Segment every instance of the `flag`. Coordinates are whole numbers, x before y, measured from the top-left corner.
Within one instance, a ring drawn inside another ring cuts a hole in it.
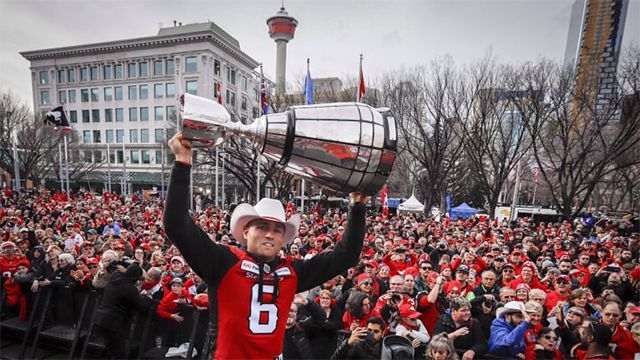
[[[308,64],[307,74],[305,79],[304,90],[303,94],[304,94],[306,102],[307,105],[312,104],[314,104],[313,97],[313,82],[310,74],[309,63],[309,58],[308,61],[307,66]]]
[[[386,184],[382,189],[380,194],[382,207],[382,214],[384,217],[388,217],[389,212],[388,207],[388,188]]]
[[[217,82],[216,84],[216,88],[218,95],[218,103],[221,104],[223,103],[222,99],[222,95],[221,82]]]
[[[260,92],[261,90],[260,97],[260,101],[261,107],[260,105],[261,114],[263,115],[268,113],[268,87],[264,77],[263,72],[262,63],[260,66],[260,73],[261,79]]]
[[[261,96],[260,94],[261,100],[261,110],[263,115],[268,113],[269,108],[268,105],[268,88],[266,82],[263,77],[261,81]]]
[[[360,57],[360,62],[359,81],[359,85],[357,98],[357,102],[361,102],[364,97],[366,89],[365,84],[362,67],[362,54]]]
[[[51,124],[54,125],[54,130],[58,130],[67,131],[72,129],[66,116],[63,106],[58,106],[45,114],[44,124],[47,125]]]

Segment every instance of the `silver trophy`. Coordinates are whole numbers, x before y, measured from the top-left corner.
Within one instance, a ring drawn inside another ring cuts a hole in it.
[[[194,145],[217,146],[222,144],[232,135],[242,136],[249,140],[262,155],[284,167],[286,172],[305,178],[331,190],[341,193],[357,191],[374,195],[386,182],[396,158],[397,138],[396,122],[389,109],[375,109],[363,103],[339,103],[293,106],[283,113],[265,114],[248,125],[233,121],[226,109],[215,101],[189,94],[183,94],[180,106],[181,129],[184,137],[193,141]]]

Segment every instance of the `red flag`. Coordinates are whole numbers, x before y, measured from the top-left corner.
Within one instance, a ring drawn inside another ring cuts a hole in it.
[[[217,82],[216,87],[217,85],[218,99],[218,103],[221,104],[223,103],[222,100],[221,83],[219,82]]]
[[[364,97],[366,88],[365,89],[365,84],[362,67],[362,56],[361,54],[360,60],[360,64],[359,83],[358,94],[357,98],[357,102],[361,102]]]
[[[382,206],[382,214],[384,217],[388,217],[389,212],[388,207],[388,198],[387,193],[388,195],[388,188],[386,184],[382,189],[381,193],[380,194]]]

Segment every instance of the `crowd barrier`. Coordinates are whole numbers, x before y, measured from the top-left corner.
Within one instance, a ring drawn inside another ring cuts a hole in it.
[[[95,311],[101,300],[100,293],[94,290],[47,286],[39,288],[37,292],[28,294],[28,320],[22,321],[17,315],[4,318],[0,322],[0,332],[3,342],[0,351],[5,359],[41,359],[56,354],[56,358],[79,359],[105,358],[106,352],[104,341],[94,330]],[[127,339],[125,350],[129,359],[151,359],[164,358],[169,346],[160,346],[155,341],[159,319],[156,313],[157,301],[143,314],[135,313],[130,323]],[[183,339],[189,343],[186,359],[208,359],[212,340],[208,330],[208,311],[198,309],[190,305],[181,305],[180,312],[185,319],[182,324],[174,323],[176,334],[184,334]],[[10,346],[18,350],[10,352],[6,351]],[[192,357],[192,352],[195,347],[198,356]],[[0,314],[7,312],[0,305]],[[0,292],[3,300],[4,305],[4,293]]]

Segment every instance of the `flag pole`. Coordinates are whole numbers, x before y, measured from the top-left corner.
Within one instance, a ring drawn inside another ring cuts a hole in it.
[[[218,180],[219,174],[219,147],[216,147],[215,150],[215,203],[214,203],[216,208],[219,208],[220,201],[219,200],[219,178]]]
[[[126,161],[127,161],[125,145],[124,141],[124,137],[123,139],[122,147],[123,155],[123,166],[122,187],[122,196],[126,198],[127,193],[128,193],[127,189],[128,185],[127,182],[127,178]]]
[[[306,189],[305,182],[305,178],[302,178],[301,185],[301,212],[304,213],[305,197],[305,187]]]
[[[14,166],[14,190],[18,193],[21,189],[21,181],[19,167],[19,155],[17,146],[18,138],[18,134],[17,130],[14,130],[13,135],[13,152],[14,162],[13,160]]]
[[[60,141],[58,145],[59,149],[59,174],[60,180],[61,192],[64,193],[65,191],[65,183],[64,176],[63,163],[62,144]]]
[[[107,142],[107,154],[108,174],[108,192],[111,193],[112,187],[111,167],[110,156],[110,145],[108,141]]]
[[[363,70],[362,68],[363,56],[364,55],[360,54],[359,65],[359,83],[357,91],[357,102],[362,102],[365,91],[364,84]]]
[[[65,170],[65,174],[67,186],[66,191],[67,189],[67,199],[70,199],[70,183],[69,172],[68,151],[68,142],[67,135],[65,132],[64,137],[64,150]]]

